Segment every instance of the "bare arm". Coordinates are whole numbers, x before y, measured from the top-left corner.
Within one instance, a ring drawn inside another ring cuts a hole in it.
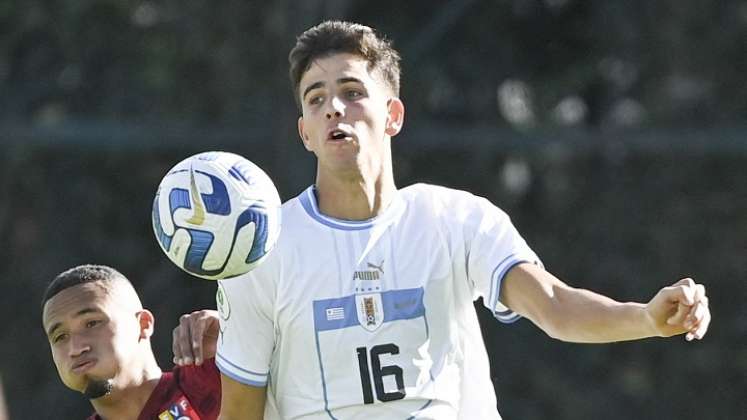
[[[262,420],[264,415],[264,408],[266,397],[266,388],[246,385],[236,381],[225,375],[221,374],[221,384],[222,390],[220,415],[218,420]]]
[[[690,279],[684,279],[669,287],[662,288],[647,304],[628,302],[619,302],[591,291],[571,287],[541,268],[531,264],[519,264],[508,272],[501,289],[501,300],[509,308],[532,321],[550,336],[565,341],[575,342],[598,343],[631,340],[656,336],[666,337],[687,332],[687,340],[703,338],[711,318],[704,286],[696,284]]]

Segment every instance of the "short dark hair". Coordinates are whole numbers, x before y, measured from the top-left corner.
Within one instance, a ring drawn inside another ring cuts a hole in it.
[[[290,52],[288,57],[290,65],[289,73],[296,102],[301,111],[301,107],[299,87],[302,76],[309,68],[315,59],[338,53],[349,53],[359,56],[368,62],[368,69],[371,74],[378,73],[385,84],[395,95],[399,97],[400,81],[400,55],[393,47],[391,42],[383,37],[376,34],[373,29],[367,26],[355,23],[339,21],[326,21],[303,32],[297,39],[295,46]]]
[[[53,297],[62,291],[69,288],[82,284],[101,281],[110,282],[117,280],[123,280],[131,285],[128,279],[121,273],[112,267],[101,265],[86,264],[74,267],[63,272],[56,276],[48,285],[44,293],[41,305],[43,310],[44,305]]]

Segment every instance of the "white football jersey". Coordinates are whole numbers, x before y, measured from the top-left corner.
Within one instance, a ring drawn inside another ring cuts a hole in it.
[[[259,267],[244,276],[220,281],[218,305],[221,316],[221,333],[216,361],[222,373],[240,382],[255,386],[268,386],[268,417],[278,416],[284,419],[499,419],[488,359],[473,303],[480,296],[500,321],[511,322],[519,317],[501,304],[499,292],[505,273],[520,262],[541,263],[513,226],[508,216],[487,200],[465,192],[430,185],[418,184],[399,190],[391,204],[380,216],[363,222],[334,219],[319,213],[313,186],[283,205],[281,234],[275,249]]]

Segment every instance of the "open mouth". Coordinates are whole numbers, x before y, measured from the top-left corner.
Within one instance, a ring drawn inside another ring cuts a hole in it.
[[[334,129],[336,130],[331,130],[328,135],[328,140],[335,141],[339,141],[352,140],[352,135],[348,132],[344,130],[338,129]]]

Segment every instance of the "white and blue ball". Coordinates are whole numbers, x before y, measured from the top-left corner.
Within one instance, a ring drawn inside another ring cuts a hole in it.
[[[236,154],[225,152],[206,152],[189,157],[176,165],[166,174],[160,184],[153,204],[152,217],[153,227],[158,243],[171,261],[188,273],[206,279],[214,280],[234,277],[248,272],[258,265],[274,246],[281,228],[280,200],[278,192],[269,176],[252,162]]]

